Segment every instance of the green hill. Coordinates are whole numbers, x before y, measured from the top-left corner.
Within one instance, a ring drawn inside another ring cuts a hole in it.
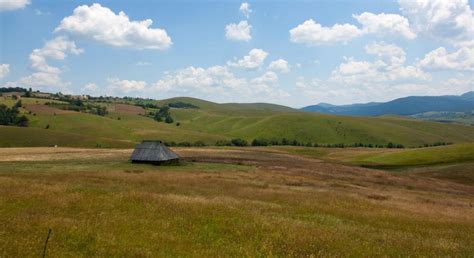
[[[0,146],[36,146],[51,145],[91,147],[97,146],[106,147],[129,147],[142,139],[160,139],[164,141],[187,142],[203,141],[213,145],[216,141],[240,138],[250,141],[256,138],[296,140],[305,143],[334,144],[338,143],[351,144],[355,143],[374,144],[386,144],[390,142],[412,147],[439,142],[461,143],[474,141],[474,127],[421,121],[404,118],[390,117],[373,118],[340,116],[301,112],[282,106],[262,103],[246,104],[220,104],[192,98],[174,98],[155,102],[159,105],[180,102],[191,104],[199,108],[171,108],[171,114],[174,120],[174,124],[159,123],[146,116],[117,112],[113,107],[115,103],[104,103],[110,112],[105,117],[91,114],[58,110],[48,108],[48,112],[33,112],[23,109],[24,114],[31,120],[29,128],[0,127]],[[22,98],[23,103],[41,105],[48,101],[35,99]],[[0,103],[13,104],[11,100],[0,98]]]

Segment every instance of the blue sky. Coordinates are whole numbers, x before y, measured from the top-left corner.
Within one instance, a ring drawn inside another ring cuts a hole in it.
[[[177,96],[190,96],[218,102],[271,102],[297,107],[324,102],[339,104],[387,100],[410,95],[432,95],[459,94],[474,89],[474,27],[473,2],[465,0],[331,1],[78,1],[0,0],[0,86],[19,86],[48,91],[79,94],[150,97],[160,99]]]

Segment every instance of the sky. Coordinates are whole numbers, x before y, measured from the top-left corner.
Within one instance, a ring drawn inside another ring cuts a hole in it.
[[[266,102],[298,107],[320,103],[343,104],[386,101],[401,97],[415,95],[457,95],[474,90],[474,0],[405,0],[249,1],[162,1],[140,0],[104,1],[0,0],[0,86],[30,88],[41,91],[110,96],[128,96],[161,99],[179,96],[187,96],[218,102]]]

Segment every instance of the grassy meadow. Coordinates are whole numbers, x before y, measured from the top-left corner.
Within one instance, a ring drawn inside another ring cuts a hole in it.
[[[394,173],[327,162],[287,150],[272,148],[174,148],[184,161],[178,166],[160,166],[130,164],[128,160],[131,150],[54,148],[5,148],[0,151],[0,256],[41,256],[49,227],[52,231],[47,250],[47,257],[82,256],[310,256],[471,256],[474,252],[474,190],[471,186],[420,173]]]

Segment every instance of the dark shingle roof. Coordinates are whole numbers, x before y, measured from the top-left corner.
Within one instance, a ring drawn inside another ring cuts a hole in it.
[[[179,156],[167,147],[160,141],[143,141],[142,143],[137,145],[131,157],[132,162],[133,161],[158,162],[168,161],[173,160],[179,159]]]

